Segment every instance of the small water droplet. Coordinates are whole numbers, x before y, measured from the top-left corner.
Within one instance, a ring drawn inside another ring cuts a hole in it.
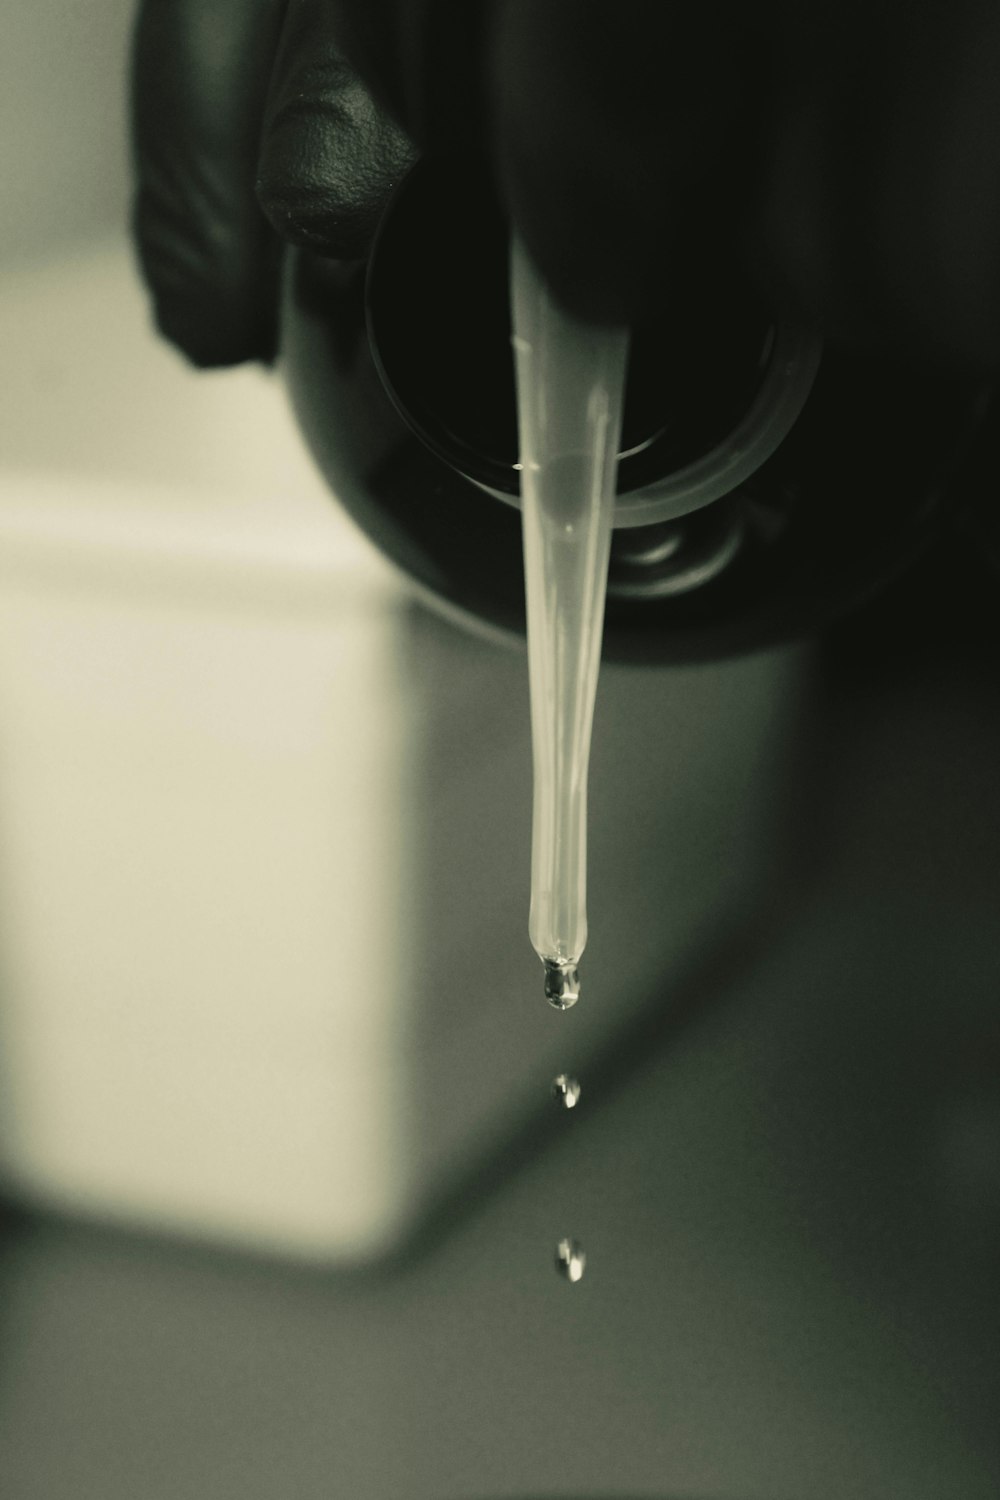
[[[586,1264],[586,1253],[578,1241],[567,1238],[559,1242],[556,1252],[556,1268],[563,1277],[572,1283],[582,1280]]]
[[[544,985],[546,998],[553,1007],[560,1010],[567,1010],[577,1003],[580,993],[580,985],[578,971],[575,962],[545,958],[544,963],[545,976]]]
[[[577,1079],[567,1074],[560,1074],[553,1080],[551,1092],[554,1098],[567,1110],[574,1108],[580,1099],[581,1087]]]

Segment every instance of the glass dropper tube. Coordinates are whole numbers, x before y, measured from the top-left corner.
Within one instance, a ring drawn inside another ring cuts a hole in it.
[[[628,338],[627,329],[592,326],[570,316],[556,304],[516,235],[511,255],[511,303],[517,396],[533,762],[533,798],[530,939],[545,968],[545,996],[560,1010],[573,1005],[579,997],[578,965],[587,940],[586,883],[587,784],[594,707],[599,670]]]

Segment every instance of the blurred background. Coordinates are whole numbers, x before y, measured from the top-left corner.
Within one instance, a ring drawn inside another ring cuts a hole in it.
[[[255,369],[197,375],[155,337],[129,249],[125,79],[132,0],[0,2],[0,1208],[0,1488],[14,1500],[260,1496],[457,1497],[988,1497],[996,1493],[1000,1268],[1000,723],[990,587],[957,551],[823,641],[697,669],[604,671],[592,770],[591,927],[586,1002],[567,1017],[547,1011],[526,933],[530,795],[526,663],[518,651],[466,635],[429,614],[338,510],[304,452],[276,375]],[[557,1279],[551,1255],[564,1234],[580,1237],[590,1259],[578,1287]],[[553,1109],[548,1084],[562,1070],[578,1072],[584,1095],[571,1116]]]

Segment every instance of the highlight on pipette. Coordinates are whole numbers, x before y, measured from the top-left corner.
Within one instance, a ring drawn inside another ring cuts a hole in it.
[[[543,958],[544,972],[544,991],[547,1000],[554,1008],[563,1011],[572,1008],[577,1002],[580,996],[580,985],[577,960],[564,960],[553,958]]]

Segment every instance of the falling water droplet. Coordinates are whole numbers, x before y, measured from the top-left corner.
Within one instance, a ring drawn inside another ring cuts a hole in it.
[[[575,962],[547,958],[543,961],[545,977],[544,984],[546,998],[553,1007],[559,1010],[567,1010],[577,1003],[580,993],[580,985],[578,971]]]
[[[551,1090],[554,1098],[567,1110],[574,1108],[580,1099],[581,1087],[577,1079],[567,1074],[560,1074],[553,1081]]]
[[[572,1283],[582,1280],[586,1264],[586,1253],[578,1241],[567,1238],[559,1242],[556,1252],[556,1268],[564,1278]]]

